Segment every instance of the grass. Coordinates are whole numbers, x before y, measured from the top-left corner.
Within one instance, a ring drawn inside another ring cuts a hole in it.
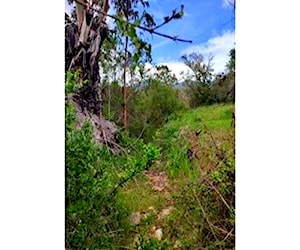
[[[231,125],[231,118],[234,108],[234,104],[223,104],[202,107],[172,116],[162,129],[157,132],[153,140],[156,145],[162,148],[161,157],[150,169],[167,172],[169,187],[167,192],[154,191],[145,176],[141,175],[136,178],[118,193],[118,199],[126,205],[131,213],[140,212],[146,212],[149,207],[153,207],[157,213],[146,222],[132,228],[136,232],[149,238],[153,237],[149,230],[154,226],[163,228],[163,238],[160,244],[161,249],[174,249],[174,246],[181,246],[177,249],[234,249],[234,233],[235,217],[234,213],[235,199],[235,180],[234,129]],[[170,206],[174,207],[170,214],[162,220],[158,218],[159,212]],[[187,154],[188,150],[192,151],[192,155]],[[151,249],[145,247],[143,249]]]
[[[191,129],[198,129],[201,122],[205,122],[208,127],[213,128],[219,128],[230,127],[231,123],[232,113],[234,110],[234,104],[215,104],[215,105],[200,107],[196,109],[174,115],[166,125],[165,128],[174,128],[178,129],[183,127],[187,127]]]

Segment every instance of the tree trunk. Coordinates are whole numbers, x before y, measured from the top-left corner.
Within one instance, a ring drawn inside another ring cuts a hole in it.
[[[100,88],[99,57],[102,45],[107,36],[108,29],[107,25],[100,16],[93,17],[94,13],[90,10],[85,10],[80,31],[76,20],[72,20],[66,16],[65,29],[65,70],[75,70],[79,69],[81,72],[81,78],[78,82],[84,82],[84,85],[75,93],[74,93],[72,98],[78,111],[77,117],[80,117],[79,122],[81,125],[83,118],[87,119],[93,124],[95,139],[102,144],[104,143],[115,153],[119,151],[119,148],[116,142],[116,138],[117,128],[115,124],[105,120],[102,116],[102,104]],[[80,124],[78,128],[82,127]]]
[[[82,80],[87,82],[73,98],[83,111],[87,110],[89,112],[101,117],[102,113],[102,106],[100,92],[99,57],[102,44],[107,35],[107,25],[102,23],[98,24],[99,18],[94,18],[92,21],[90,30],[88,34],[87,42],[84,44],[79,41],[79,34],[76,23],[66,23],[66,46],[65,51],[66,55],[65,68],[67,70],[73,70],[80,69],[82,73]]]
[[[128,127],[127,112],[127,103],[126,80],[127,62],[127,58],[128,42],[128,38],[126,35],[125,46],[125,55],[124,66],[123,71],[124,69],[123,76],[123,86],[122,90],[123,94],[123,123],[125,131],[128,131]]]

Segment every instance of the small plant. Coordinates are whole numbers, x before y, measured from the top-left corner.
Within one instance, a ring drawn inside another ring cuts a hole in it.
[[[72,71],[67,71],[66,73],[65,90],[65,94],[66,96],[73,93],[77,91],[88,82],[86,81],[82,81],[80,84],[80,81],[82,73],[79,69],[74,72]]]
[[[147,238],[144,234],[140,234],[138,240],[135,245],[135,250],[162,250],[169,249],[169,245],[168,242],[164,241],[162,242],[154,238],[147,239]]]

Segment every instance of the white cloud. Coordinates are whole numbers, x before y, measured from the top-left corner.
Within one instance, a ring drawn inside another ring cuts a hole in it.
[[[228,31],[219,36],[214,37],[210,39],[205,43],[200,44],[198,45],[194,45],[189,47],[182,52],[182,54],[196,52],[202,53],[201,54],[207,59],[210,53],[211,55],[212,53],[213,57],[212,64],[213,62],[214,73],[218,73],[226,71],[225,70],[225,66],[229,59],[228,55],[230,50],[234,47],[235,39],[235,32],[233,31]]]
[[[169,39],[165,39],[161,41],[152,45],[152,49],[156,49],[170,43],[170,42],[174,42],[173,41]]]
[[[214,56],[212,61],[214,70],[214,73],[220,73],[225,71],[225,66],[229,59],[228,55],[230,50],[234,47],[235,37],[235,31],[227,31],[221,35],[214,37],[210,39],[205,43],[200,44],[191,46],[186,49],[182,51],[181,55],[187,53],[198,52],[202,54],[207,61],[209,54],[211,54]],[[176,76],[179,81],[183,79],[182,70],[186,74],[192,74],[191,69],[182,62],[178,61],[166,60],[160,59],[158,65],[166,65]]]

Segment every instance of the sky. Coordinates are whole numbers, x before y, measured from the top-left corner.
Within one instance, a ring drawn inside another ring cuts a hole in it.
[[[188,40],[192,40],[192,43],[179,42],[175,42],[169,39],[155,35],[147,35],[147,39],[152,45],[152,53],[153,63],[159,65],[167,65],[179,80],[183,76],[179,73],[188,71],[188,67],[179,59],[184,53],[199,52],[207,59],[210,53],[213,55],[213,62],[214,73],[220,73],[225,71],[225,66],[229,59],[228,54],[230,50],[235,46],[235,12],[232,4],[234,0],[149,0],[150,7],[147,11],[153,15],[156,23],[160,24],[165,16],[170,16],[174,9],[180,10],[181,3],[184,5],[184,15],[182,19],[172,21],[158,29],[158,32]],[[65,9],[68,13],[70,8],[65,0]],[[109,25],[112,23],[110,19]]]

